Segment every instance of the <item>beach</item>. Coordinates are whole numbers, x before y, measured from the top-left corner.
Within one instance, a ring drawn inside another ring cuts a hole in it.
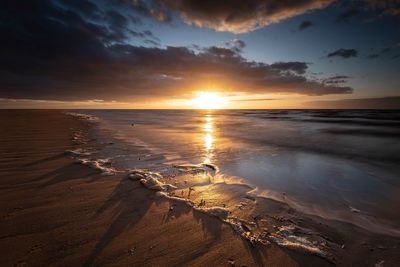
[[[166,186],[169,178],[175,181],[168,190],[151,188],[155,183],[148,184],[149,173],[133,169],[118,169],[104,161],[89,162],[82,160],[89,149],[99,145],[99,140],[93,130],[93,118],[73,115],[57,110],[1,110],[1,122],[0,203],[1,207],[0,242],[2,266],[265,266],[395,266],[400,261],[398,237],[366,230],[353,224],[303,213],[287,204],[272,198],[248,195],[249,188],[245,185],[234,183],[195,184],[192,191],[190,187],[180,188],[191,177],[195,180],[215,172],[213,165],[180,165],[190,171],[162,180],[161,187]],[[111,147],[115,143],[106,143]]]
[[[42,266],[152,266],[259,267],[280,266],[400,267],[400,44],[399,40],[400,0],[304,0],[300,1],[256,0],[246,1],[158,0],[69,1],[65,0],[17,1],[0,1],[0,180],[0,267]]]
[[[65,151],[74,148],[73,139],[73,130],[91,127],[86,122],[64,114],[60,111],[1,111],[2,130],[1,135],[1,236],[0,241],[2,266],[199,266],[212,265],[229,266],[231,260],[238,266],[275,265],[297,266],[303,263],[329,265],[325,261],[317,257],[294,253],[276,246],[268,248],[254,248],[219,220],[200,213],[196,213],[183,204],[178,203],[172,215],[169,211],[171,202],[155,196],[154,192],[143,187],[140,183],[129,180],[126,175],[104,176],[97,170],[76,163]]]

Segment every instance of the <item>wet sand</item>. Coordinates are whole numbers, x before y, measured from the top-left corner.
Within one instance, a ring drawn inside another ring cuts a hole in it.
[[[67,116],[60,111],[13,111],[1,110],[0,114],[1,128],[0,137],[0,255],[2,266],[207,266],[307,266],[323,266],[331,264],[320,257],[301,254],[275,245],[254,247],[234,232],[231,227],[217,219],[193,210],[184,204],[171,202],[156,196],[154,192],[143,187],[139,182],[129,180],[125,173],[106,177],[98,171],[77,163],[64,151],[76,148],[73,142],[73,131],[77,129],[87,130],[90,125],[86,122]],[[173,203],[174,209],[169,211]]]
[[[202,188],[198,186],[189,198],[197,203],[207,194],[215,196],[215,201],[236,208],[231,212],[247,219],[248,223],[259,224],[256,229],[273,234],[280,228],[289,224],[296,225],[298,233],[302,229],[307,229],[304,234],[327,241],[329,254],[326,258],[281,247],[272,242],[268,246],[258,243],[252,244],[245,238],[241,237],[231,226],[217,218],[195,210],[184,203],[159,197],[155,191],[146,189],[140,182],[129,179],[127,173],[121,173],[111,176],[104,176],[97,170],[77,163],[66,151],[80,147],[73,141],[74,131],[90,132],[90,122],[65,115],[62,111],[0,111],[0,143],[0,256],[3,266],[238,266],[371,266],[378,264],[385,266],[398,266],[400,243],[398,238],[375,234],[351,225],[300,214],[283,203],[263,198],[247,199],[243,186],[224,187],[218,184]],[[243,203],[236,203],[242,197]]]

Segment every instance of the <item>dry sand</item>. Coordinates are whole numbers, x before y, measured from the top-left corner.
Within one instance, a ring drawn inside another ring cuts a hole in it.
[[[267,246],[259,245],[253,246],[233,231],[231,227],[218,219],[193,210],[183,203],[170,201],[156,196],[155,192],[145,188],[137,181],[130,181],[125,173],[106,177],[98,171],[76,163],[65,151],[76,148],[72,140],[73,132],[79,129],[87,131],[90,123],[65,115],[62,111],[26,110],[2,110],[0,114],[0,250],[1,266],[324,266],[333,264],[323,258],[294,251],[272,244]],[[347,245],[333,262],[338,265],[371,266],[385,259],[384,266],[397,266],[392,263],[399,263],[398,244],[396,240],[373,236],[362,230],[349,226],[341,227],[341,232],[331,231],[336,222],[322,222],[313,218],[304,217],[298,223],[313,225],[313,229],[319,228],[326,235]],[[269,208],[270,216],[295,212],[284,205],[268,200],[261,200]],[[381,249],[369,243],[381,240],[385,246]],[[354,236],[364,235],[364,240]],[[342,234],[350,231],[349,235]]]

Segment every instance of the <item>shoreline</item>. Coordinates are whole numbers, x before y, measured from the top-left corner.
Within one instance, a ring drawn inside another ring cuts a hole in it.
[[[140,182],[129,179],[126,172],[108,176],[103,175],[97,170],[76,163],[65,151],[79,148],[79,144],[74,143],[74,130],[90,131],[90,123],[66,115],[59,111],[1,111],[1,116],[8,131],[1,131],[2,141],[0,148],[4,156],[0,164],[2,170],[0,190],[1,196],[1,258],[6,266],[41,266],[46,265],[67,266],[121,266],[130,265],[153,266],[202,266],[207,265],[228,266],[233,263],[237,266],[330,266],[329,262],[317,256],[293,251],[274,244],[254,246],[236,233],[232,227],[223,223],[219,219],[195,210],[174,199],[159,198],[154,191],[146,189]],[[258,222],[266,225],[279,227],[290,220],[300,227],[310,228],[341,245],[331,261],[340,266],[359,264],[373,266],[383,260],[386,266],[392,266],[400,260],[396,252],[400,244],[395,240],[366,232],[353,226],[306,216],[300,216],[291,208],[269,199],[259,199],[249,204],[254,211],[266,215]],[[232,201],[231,207],[236,205],[227,191],[225,202]],[[200,196],[198,191],[192,194],[195,202]],[[240,188],[235,191],[240,194]],[[238,207],[237,212],[243,211]]]
[[[197,212],[193,212],[185,205],[177,203],[172,213],[168,211],[173,203],[155,196],[154,192],[145,188],[138,182],[131,181],[125,175],[104,176],[98,171],[76,163],[63,152],[78,147],[73,141],[73,129],[88,129],[86,123],[67,116],[60,111],[2,111],[0,114],[4,127],[1,133],[2,139],[0,150],[2,152],[0,190],[1,219],[0,224],[0,255],[3,266],[172,266],[200,266],[209,265],[228,266],[233,262],[238,266],[254,266],[283,265],[288,266],[311,265],[326,266],[330,264],[316,256],[305,255],[275,246],[254,248],[233,232],[229,226],[219,223],[219,220]]]
[[[368,225],[363,229],[355,225],[350,221],[342,221],[321,217],[317,214],[307,214],[297,210],[286,202],[262,196],[251,194],[256,189],[246,184],[226,183],[226,177],[218,178],[219,174],[218,167],[211,164],[185,164],[181,165],[175,165],[162,175],[148,171],[136,170],[126,171],[132,180],[140,180],[143,185],[151,190],[160,191],[156,194],[175,202],[186,204],[193,210],[216,217],[231,227],[240,236],[252,244],[270,245],[271,243],[307,254],[314,254],[332,263],[339,265],[347,265],[355,260],[348,256],[363,251],[374,251],[374,246],[386,249],[391,246],[391,250],[396,248],[396,236],[390,236],[390,229],[384,233],[374,232],[382,229],[368,229]],[[346,246],[353,247],[358,243],[364,245],[362,249],[353,248],[349,251],[343,251]],[[211,205],[204,205],[210,197],[214,200]],[[203,183],[204,179],[213,180],[210,184]],[[389,245],[379,245],[382,240]],[[367,259],[373,265],[374,259]],[[252,200],[246,203],[240,200]],[[265,202],[265,205],[257,205],[261,202]],[[269,206],[275,206],[275,209],[270,209]],[[92,117],[90,121],[98,120]],[[187,197],[183,196],[187,190]],[[361,238],[357,236],[365,236],[366,238]],[[85,115],[80,117],[86,119]],[[216,197],[221,195],[227,197]],[[385,238],[385,233],[389,234]]]

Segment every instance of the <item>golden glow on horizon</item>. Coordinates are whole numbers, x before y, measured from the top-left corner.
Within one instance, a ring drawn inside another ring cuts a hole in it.
[[[61,101],[55,100],[14,99],[0,99],[0,105],[2,109],[22,109],[26,108],[33,109],[41,108],[52,109],[206,109],[280,109],[303,108],[321,108],[321,105],[315,106],[320,101],[330,101],[341,100],[334,96],[307,96],[288,94],[248,94],[237,92],[225,92],[218,86],[214,91],[190,92],[186,92],[186,94],[174,96],[175,97],[133,99],[115,100],[108,101],[104,100]]]
[[[227,100],[223,97],[218,94],[220,93],[214,92],[196,92],[196,98],[192,99],[191,102],[193,108],[202,109],[220,109],[224,108],[227,103]]]

